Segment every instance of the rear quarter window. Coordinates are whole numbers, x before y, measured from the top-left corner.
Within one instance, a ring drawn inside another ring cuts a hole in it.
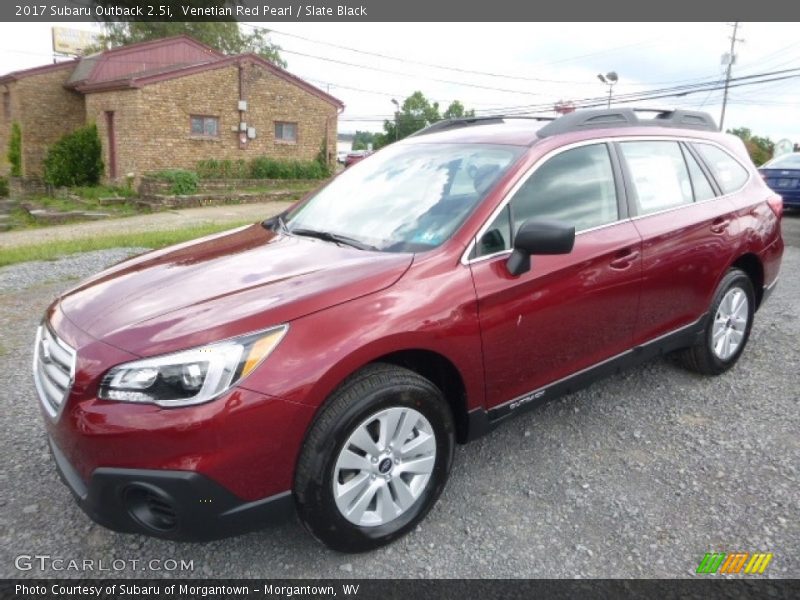
[[[699,153],[706,164],[707,164],[724,194],[732,193],[742,188],[748,179],[749,175],[747,170],[735,159],[727,152],[716,146],[703,143],[694,143],[693,146]]]
[[[688,204],[694,202],[692,185],[683,155],[678,143],[673,141],[635,141],[619,143],[621,150],[629,169],[635,194],[638,215],[646,215]]]

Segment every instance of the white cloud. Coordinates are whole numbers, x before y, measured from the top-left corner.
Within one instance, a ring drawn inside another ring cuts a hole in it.
[[[381,129],[381,120],[393,114],[392,96],[401,100],[417,89],[444,107],[455,99],[478,111],[604,95],[606,88],[595,75],[615,69],[620,79],[614,90],[615,95],[675,85],[675,82],[722,77],[721,55],[728,50],[730,27],[723,23],[328,23],[278,22],[253,24],[271,27],[277,31],[403,59],[399,61],[344,50],[275,33],[272,39],[284,47],[290,71],[310,80],[343,100],[348,105],[340,123],[340,130]],[[800,142],[800,100],[800,78],[761,85],[731,88],[725,127],[748,126],[757,134]],[[746,40],[738,45],[733,77],[790,68],[800,68],[800,47],[796,23],[744,23],[738,35]],[[0,24],[0,73],[51,62],[50,23]],[[677,98],[665,98],[648,104],[666,107],[703,108],[719,120],[722,92],[703,93]],[[469,71],[480,71],[546,80],[550,82],[513,79],[423,67],[418,62],[445,65]],[[291,53],[295,52],[404,73],[408,75],[357,68]],[[91,23],[67,25],[92,29]],[[349,89],[373,90],[377,94]]]

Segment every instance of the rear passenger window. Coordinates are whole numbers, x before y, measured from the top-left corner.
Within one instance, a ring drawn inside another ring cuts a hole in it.
[[[694,200],[692,186],[682,152],[677,142],[665,141],[643,141],[639,142],[624,142],[620,145],[632,178],[639,215],[644,215],[692,203]]]
[[[527,219],[545,219],[561,221],[574,226],[579,231],[614,222],[619,218],[614,178],[608,150],[605,144],[596,144],[565,151],[555,156],[538,168],[516,193],[510,203],[514,233]]]
[[[713,145],[701,143],[694,143],[693,145],[698,151],[705,162],[709,167],[722,190],[726,194],[731,193],[736,191],[744,185],[748,178],[748,172],[742,165],[725,151]]]
[[[684,148],[684,157],[688,167],[694,193],[695,201],[702,201],[710,199],[714,197],[715,193],[701,168],[694,157],[688,150]]]

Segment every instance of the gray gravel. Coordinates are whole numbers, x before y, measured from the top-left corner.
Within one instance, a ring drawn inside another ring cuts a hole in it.
[[[366,555],[346,556],[324,549],[293,522],[232,539],[203,544],[177,544],[139,536],[118,535],[91,523],[76,506],[51,465],[29,373],[33,332],[45,306],[66,283],[42,283],[58,277],[85,275],[122,257],[124,251],[105,251],[52,263],[0,270],[0,280],[7,290],[0,298],[0,389],[4,390],[0,416],[0,548],[0,576],[161,576],[165,571],[112,571],[85,573],[46,570],[16,571],[13,558],[21,554],[45,554],[66,559],[123,560],[177,559],[193,562],[195,576],[267,577],[688,577],[707,551],[767,551],[775,554],[765,576],[800,578],[800,402],[798,397],[800,248],[786,249],[780,286],[758,315],[745,356],[731,372],[719,378],[704,378],[684,371],[668,360],[658,360],[603,381],[507,423],[492,434],[457,451],[453,474],[443,497],[418,530],[387,548]]]
[[[63,282],[72,279],[82,279],[104,268],[147,250],[143,248],[118,248],[71,255],[50,261],[37,261],[22,263],[0,268],[0,293],[19,291],[44,283],[55,282],[62,282],[61,288],[63,288]]]

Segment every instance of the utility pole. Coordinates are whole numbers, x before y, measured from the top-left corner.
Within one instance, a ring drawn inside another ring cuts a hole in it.
[[[736,37],[738,32],[739,22],[734,22],[733,27],[733,32],[730,38],[731,42],[730,47],[730,51],[727,58],[727,64],[725,80],[723,100],[720,121],[720,131],[723,131],[724,124],[730,79],[731,79],[732,68],[735,58],[735,46],[737,41],[744,41],[744,40]]]

